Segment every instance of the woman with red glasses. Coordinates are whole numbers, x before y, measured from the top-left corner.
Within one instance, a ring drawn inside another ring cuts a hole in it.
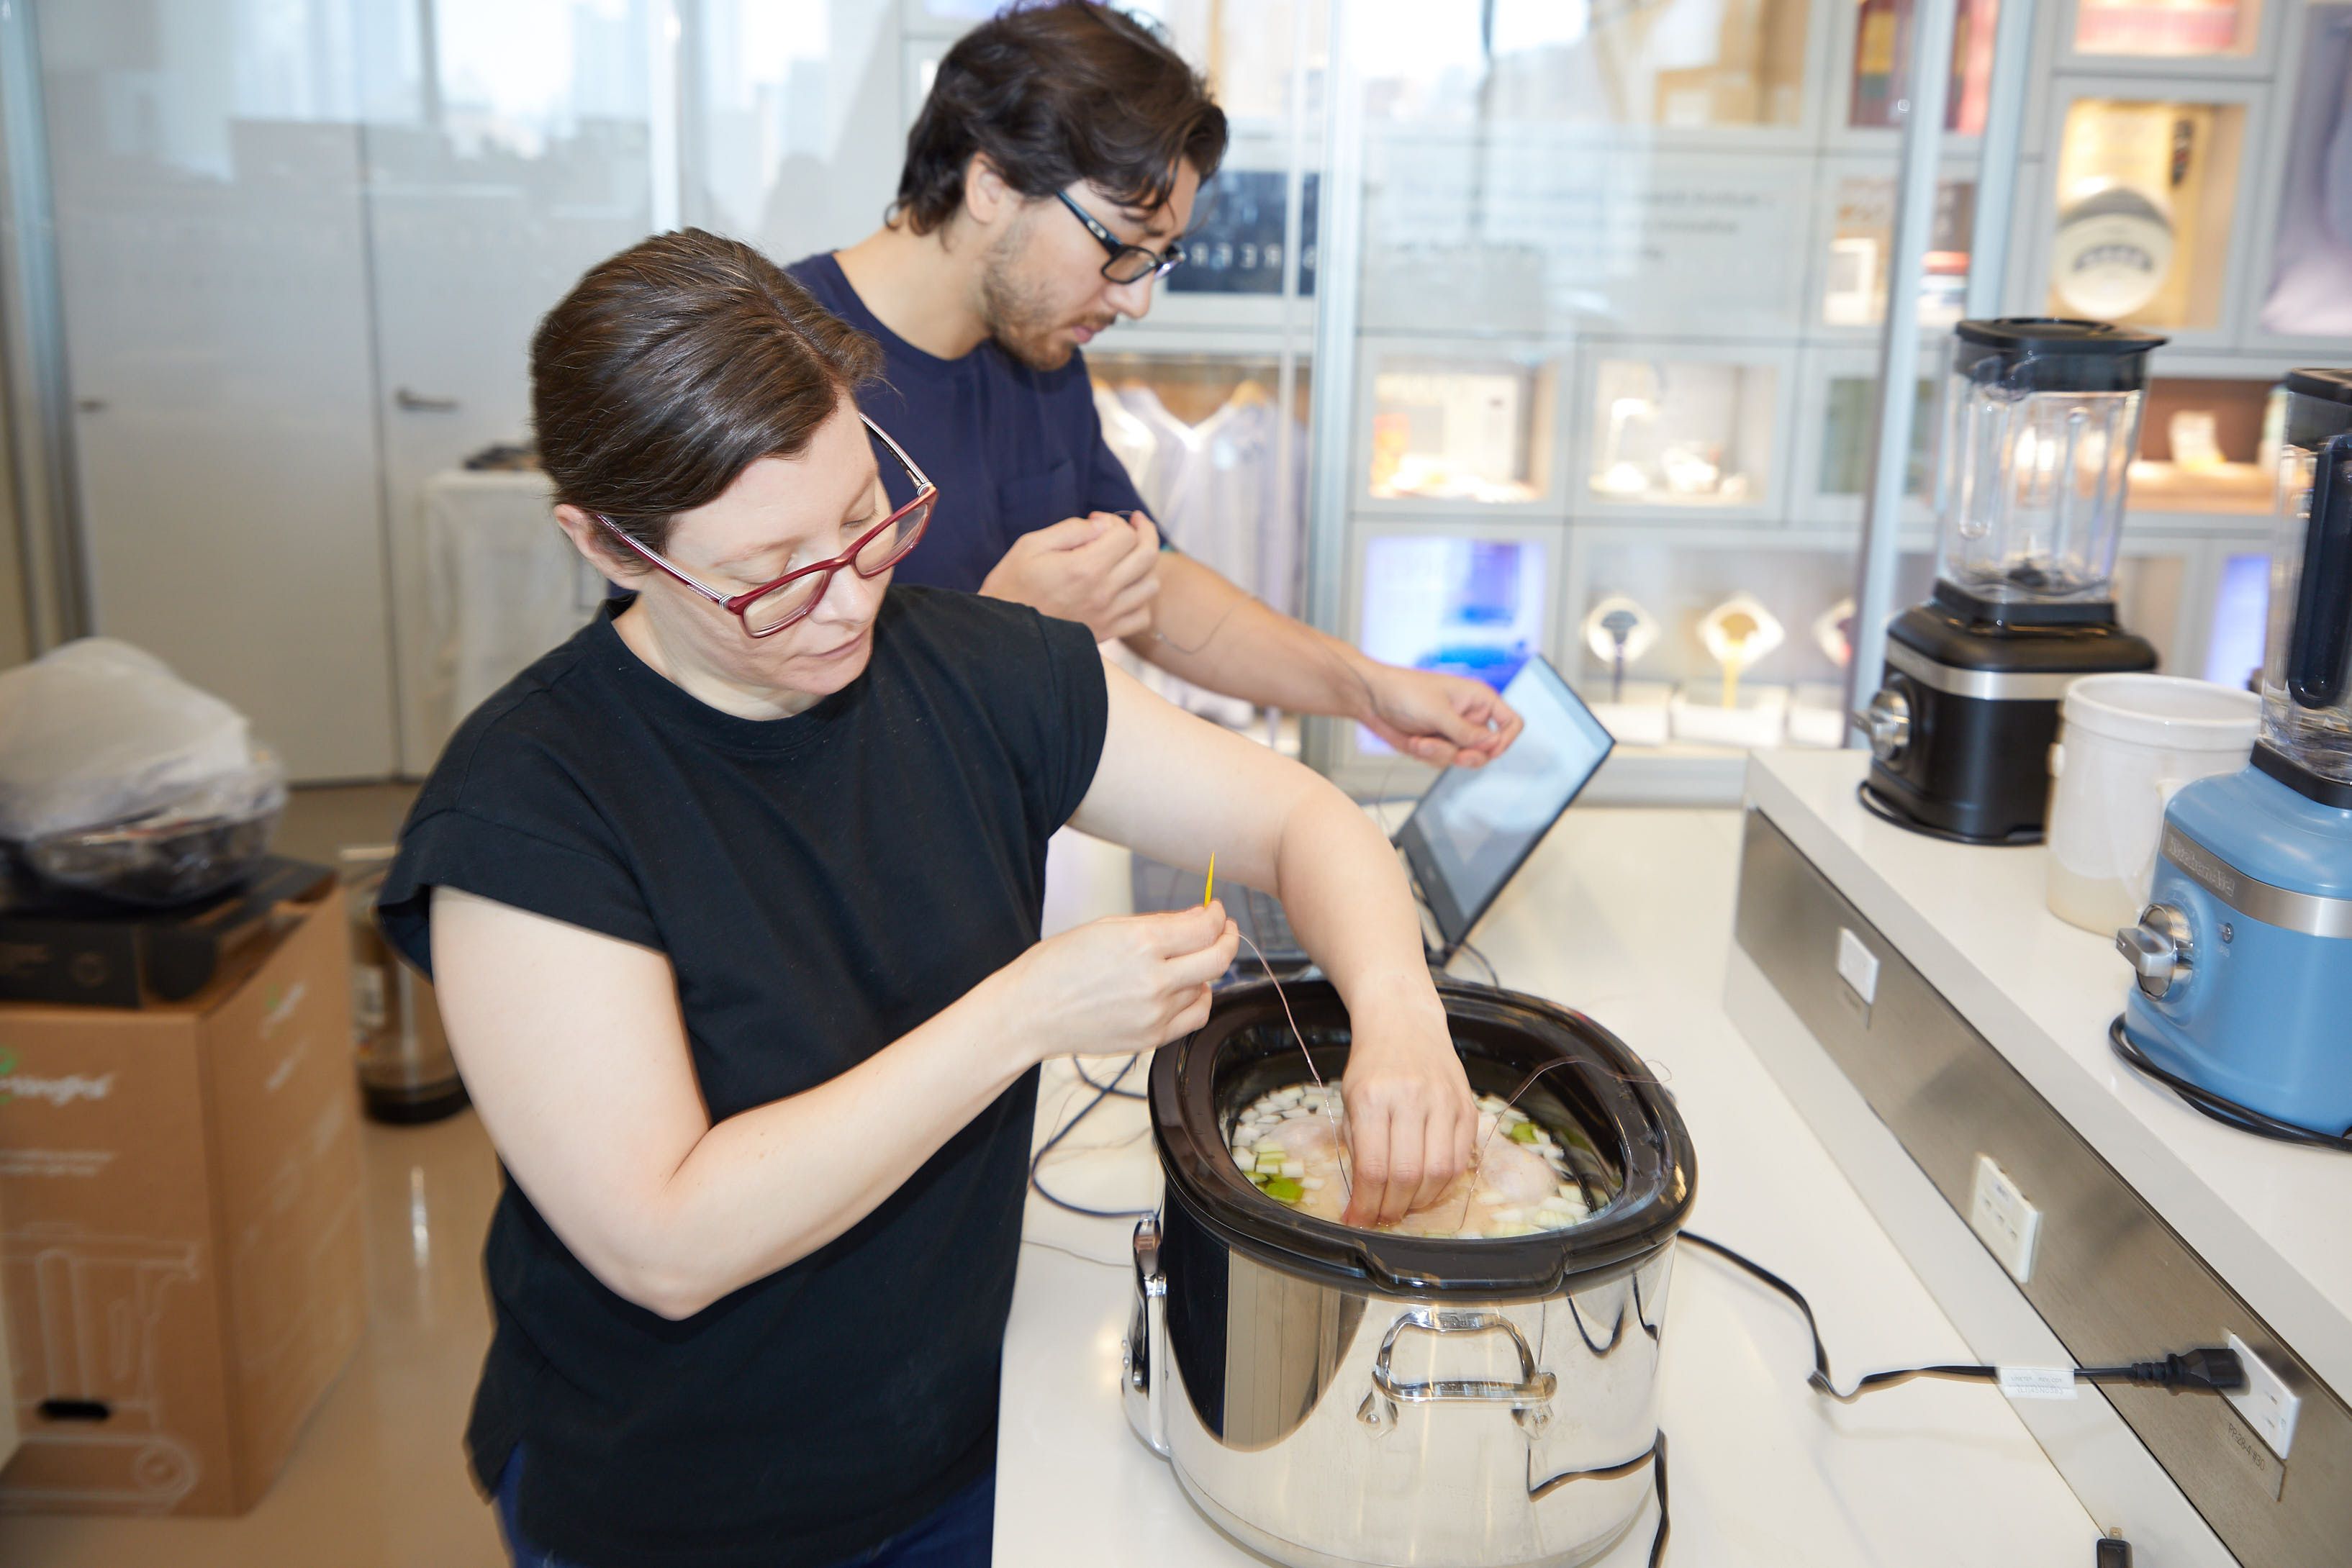
[[[877,351],[748,246],[692,231],[651,239],[593,269],[541,324],[532,346],[533,417],[561,526],[596,568],[634,591],[477,709],[452,740],[416,802],[380,905],[387,933],[434,976],[453,1049],[508,1176],[486,1251],[496,1323],[467,1439],[518,1563],[601,1568],[944,1568],[989,1561],[998,1362],[1017,1254],[1039,1061],[1057,1054],[1150,1050],[1200,1025],[1237,941],[1220,907],[1102,922],[1039,940],[1046,839],[1066,821],[1159,857],[1273,890],[1351,1008],[1356,1220],[1395,1219],[1466,1166],[1476,1113],[1427,972],[1410,892],[1381,833],[1329,784],[1261,747],[1179,713],[1104,664],[1087,629],[999,600],[888,584],[936,509],[955,507],[856,405]],[[912,499],[890,505],[881,465],[903,468]]]

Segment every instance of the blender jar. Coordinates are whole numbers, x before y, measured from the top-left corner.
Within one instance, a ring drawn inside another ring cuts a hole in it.
[[[2297,370],[2284,378],[2287,399],[2285,438],[2281,453],[2263,682],[2263,738],[2270,747],[2308,771],[2336,785],[2352,786],[2352,371]]]
[[[1989,604],[2084,602],[2108,598],[2125,508],[2127,467],[2137,454],[2149,354],[2165,338],[2106,323],[2043,319],[1962,321],[1958,328],[1947,390],[1937,490],[1941,511],[1938,575],[1966,594]]]

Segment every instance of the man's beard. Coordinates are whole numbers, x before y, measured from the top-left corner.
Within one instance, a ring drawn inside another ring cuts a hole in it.
[[[1008,355],[1034,371],[1052,371],[1068,364],[1075,346],[1059,339],[1061,324],[1043,288],[1019,276],[1018,257],[1027,233],[1024,223],[1006,234],[990,252],[980,280],[982,317],[992,338]]]

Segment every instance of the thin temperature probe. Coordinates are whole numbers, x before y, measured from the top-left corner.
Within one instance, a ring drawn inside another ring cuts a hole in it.
[[[1352,1205],[1352,1187],[1346,1144],[1330,1104],[1330,1094],[1316,1066],[1280,984],[1265,956],[1255,942],[1236,926],[1236,935],[1249,946],[1274,988],[1311,1077],[1318,1089],[1325,1117],[1334,1134],[1336,1155],[1343,1185],[1343,1197],[1348,1205]]]
[[[1806,1379],[1809,1386],[1841,1403],[1852,1404],[1863,1395],[1920,1378],[2004,1383],[2003,1367],[1989,1364],[1942,1364],[1864,1374],[1851,1390],[1841,1393],[1835,1385],[1812,1309],[1801,1291],[1782,1278],[1722,1244],[1685,1229],[1679,1239],[1723,1259],[1789,1299],[1803,1315],[1811,1343],[1814,1367]],[[2242,1364],[2234,1352],[2214,1347],[2168,1354],[2163,1360],[2112,1366],[2053,1368],[2076,1382],[2162,1387],[2176,1391],[2229,1392],[2245,1386]]]
[[[1041,1169],[1044,1161],[1069,1134],[1118,1090],[1119,1083],[1140,1058],[1132,1056],[1107,1085],[1100,1086],[1094,1097],[1041,1145],[1033,1156],[1028,1172],[1029,1186],[1042,1199],[1063,1210],[1088,1218],[1113,1219],[1138,1218],[1157,1212],[1152,1209],[1119,1210],[1100,1209],[1076,1204],[1055,1195],[1042,1183]]]

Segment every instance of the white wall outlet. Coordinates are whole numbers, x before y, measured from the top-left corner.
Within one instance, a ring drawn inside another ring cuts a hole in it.
[[[2282,1461],[2289,1455],[2299,1412],[2300,1399],[2271,1364],[2263,1360],[2234,1333],[2228,1337],[2228,1346],[2240,1357],[2247,1385],[2224,1396]]]
[[[1881,961],[1851,928],[1840,927],[1836,965],[1837,972],[1853,989],[1865,1006],[1873,1005]]]
[[[1994,1256],[2020,1285],[2030,1282],[2042,1214],[2010,1176],[1988,1155],[1980,1153],[1977,1157],[1969,1217],[1969,1224]]]

